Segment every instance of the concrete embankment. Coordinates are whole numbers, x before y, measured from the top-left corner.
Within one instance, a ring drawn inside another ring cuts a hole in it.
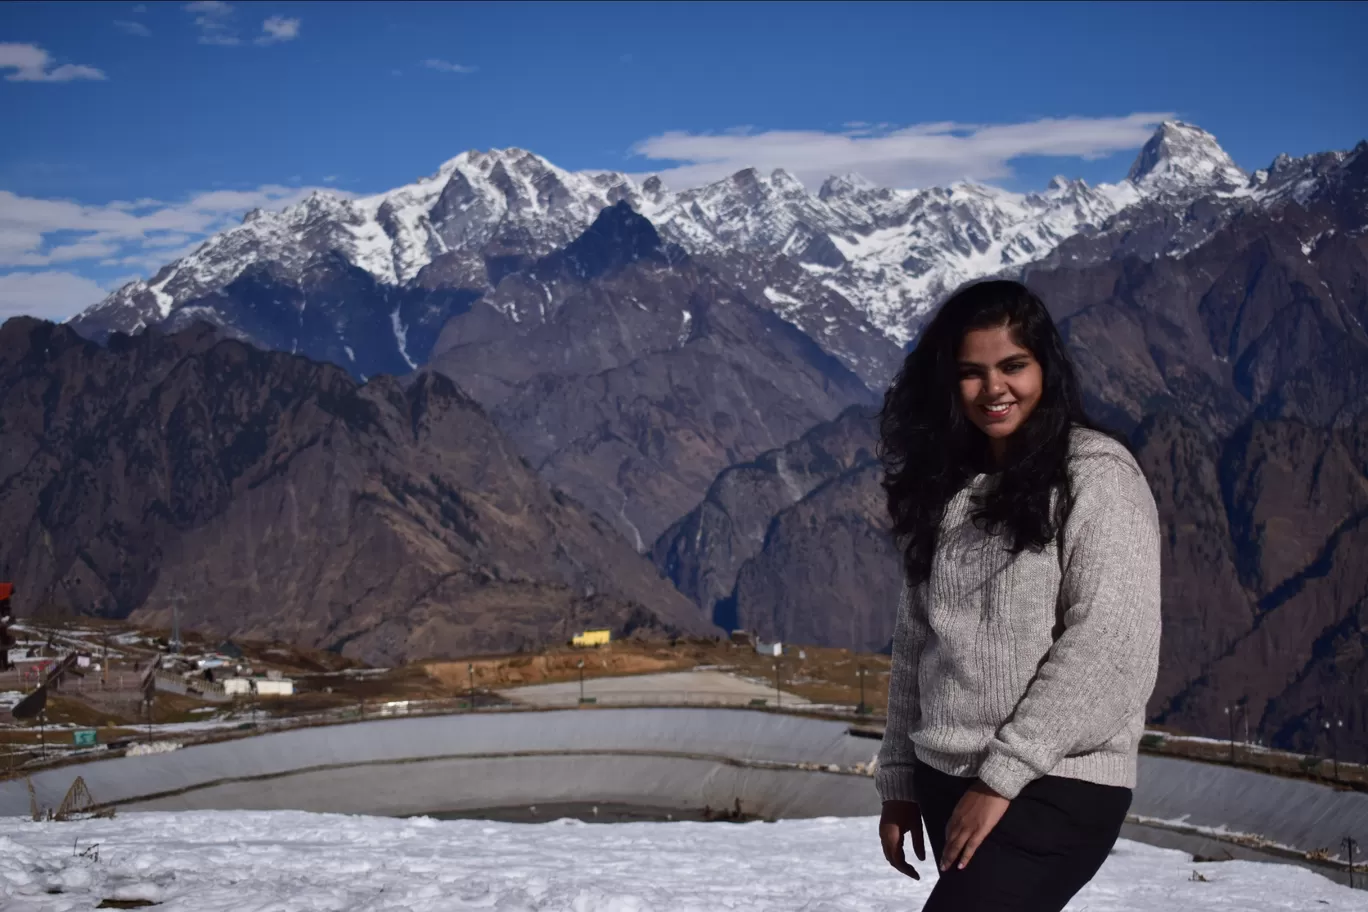
[[[41,805],[55,807],[78,774],[98,802],[134,810],[284,808],[388,815],[461,810],[526,803],[594,800],[678,808],[731,808],[739,797],[745,813],[774,818],[878,813],[872,782],[857,770],[872,760],[879,742],[851,735],[843,723],[739,709],[628,708],[402,718],[283,731],[255,737],[188,747],[168,754],[96,761],[33,774],[32,780]],[[30,805],[23,781],[0,782],[0,815],[24,814]]]
[[[1368,844],[1368,794],[1337,789],[1309,781],[1278,777],[1249,770],[1176,758],[1141,755],[1130,823],[1122,835],[1156,845],[1181,849],[1212,858],[1244,858],[1302,863],[1339,881],[1348,882],[1348,872],[1338,865],[1309,864],[1301,854],[1325,849],[1331,857],[1342,856],[1341,841],[1352,836],[1360,846]],[[1362,884],[1365,876],[1360,872],[1356,882]],[[1254,836],[1259,843],[1240,838]]]
[[[880,742],[851,734],[845,723],[745,709],[693,708],[604,708],[400,718],[291,730],[187,748],[159,755],[102,760],[35,773],[31,778],[41,805],[56,808],[77,774],[83,777],[96,802],[129,810],[284,809],[391,815],[465,811],[542,803],[600,802],[683,810],[732,809],[739,798],[744,813],[765,818],[876,815],[879,802],[866,771]],[[1295,853],[1325,848],[1334,856],[1345,835],[1368,845],[1368,795],[1245,770],[1167,757],[1142,756],[1128,837],[1218,856],[1209,846],[1224,833],[1253,835],[1290,851],[1261,855],[1271,860],[1290,860]],[[0,783],[0,816],[28,814],[30,797],[23,779]],[[1247,845],[1231,855],[1244,858],[1252,849]]]

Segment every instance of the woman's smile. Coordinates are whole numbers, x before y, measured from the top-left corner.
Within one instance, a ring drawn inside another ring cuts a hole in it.
[[[1015,403],[1010,401],[999,403],[981,405],[981,409],[987,417],[987,421],[995,423],[1001,421],[1007,420]]]

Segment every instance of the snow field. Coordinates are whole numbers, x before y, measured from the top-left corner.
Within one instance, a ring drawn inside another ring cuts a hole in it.
[[[0,907],[9,912],[92,910],[104,899],[151,900],[159,912],[348,912],[397,909],[419,912],[718,912],[903,912],[918,908],[935,882],[933,866],[919,866],[926,879],[917,883],[892,870],[881,857],[874,818],[824,818],[740,824],[694,822],[591,824],[566,819],[545,825],[350,816],[299,812],[241,812],[125,813],[113,819],[44,824],[11,817],[0,826]],[[1297,866],[1236,861],[1195,864],[1186,853],[1121,841],[1095,880],[1067,907],[1072,912],[1368,910],[1368,892],[1350,890]]]

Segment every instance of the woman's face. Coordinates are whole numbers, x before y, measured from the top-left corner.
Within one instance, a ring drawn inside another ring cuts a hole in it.
[[[1022,426],[1039,402],[1042,394],[1043,376],[1041,366],[1030,351],[1016,343],[1009,328],[1005,326],[970,330],[963,337],[958,355],[960,402],[968,419],[993,441],[1003,441]]]

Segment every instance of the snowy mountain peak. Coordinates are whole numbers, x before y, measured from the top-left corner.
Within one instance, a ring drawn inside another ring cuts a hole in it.
[[[1130,170],[1128,180],[1144,193],[1166,195],[1192,195],[1213,191],[1233,192],[1245,186],[1249,177],[1229,156],[1210,133],[1195,126],[1178,121],[1167,121],[1160,126],[1141,150]]]
[[[806,195],[807,191],[802,182],[789,172],[781,168],[773,170],[770,176],[770,180],[775,189],[786,194],[800,193]]]
[[[818,193],[818,197],[824,201],[839,198],[848,198],[863,192],[878,189],[876,185],[858,173],[850,172],[840,175],[833,175],[824,181]]]

